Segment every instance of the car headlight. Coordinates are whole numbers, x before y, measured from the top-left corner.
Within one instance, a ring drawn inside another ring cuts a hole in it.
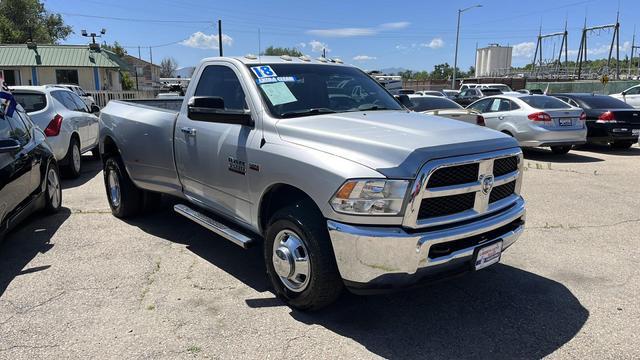
[[[350,180],[344,183],[336,193],[331,201],[331,205],[336,212],[348,214],[363,215],[397,215],[402,211],[404,200],[409,182],[408,180],[360,179],[362,180]]]

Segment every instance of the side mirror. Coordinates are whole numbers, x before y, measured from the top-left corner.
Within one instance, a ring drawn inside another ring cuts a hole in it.
[[[13,139],[2,139],[4,140],[0,140],[0,153],[8,153],[16,151],[20,149],[21,147],[20,143],[17,140]]]
[[[398,96],[398,99],[401,104],[408,108],[412,106],[413,106],[413,104],[410,99],[408,95],[404,94]]]
[[[97,105],[93,104],[90,107],[90,113],[95,114],[95,113],[99,113],[100,111],[100,109]]]
[[[626,96],[627,92],[626,91],[622,91],[621,94],[622,96]]]
[[[253,126],[254,124],[249,110],[225,109],[224,100],[223,98],[214,96],[199,96],[195,97],[191,97],[188,102],[188,117],[192,120],[241,125],[246,126]]]

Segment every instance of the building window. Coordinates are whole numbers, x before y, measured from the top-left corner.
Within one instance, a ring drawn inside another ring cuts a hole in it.
[[[78,71],[74,69],[57,69],[56,72],[56,82],[59,84],[72,84],[79,85],[78,76]]]
[[[17,75],[17,71],[11,70],[0,70],[0,77],[2,77],[7,84],[8,86],[12,86],[19,85],[19,80]]]

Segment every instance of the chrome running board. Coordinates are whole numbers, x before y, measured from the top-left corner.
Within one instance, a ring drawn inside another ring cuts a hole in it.
[[[234,230],[227,226],[183,204],[178,204],[174,206],[174,211],[178,213],[222,237],[246,249],[253,241],[253,239],[239,232]]]

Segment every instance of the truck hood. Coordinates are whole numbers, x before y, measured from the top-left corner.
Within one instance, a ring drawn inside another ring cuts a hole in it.
[[[425,161],[446,157],[472,154],[517,147],[517,142],[509,136],[490,129],[440,117],[404,111],[371,111],[321,115],[279,120],[276,126],[282,140],[308,147],[354,161],[377,171],[390,178],[414,178]]]

